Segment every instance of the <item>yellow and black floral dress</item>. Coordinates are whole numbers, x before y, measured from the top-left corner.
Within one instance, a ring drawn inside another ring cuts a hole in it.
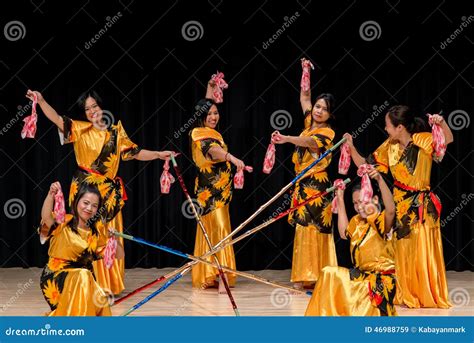
[[[296,225],[293,253],[291,282],[305,282],[309,284],[314,283],[318,279],[320,271],[326,266],[337,266],[337,260],[332,231],[332,216],[331,199],[327,196],[319,197],[290,214],[288,220],[291,225]],[[331,161],[330,155],[313,167],[296,183],[292,198],[292,206],[302,202],[331,186],[326,169]],[[304,137],[312,137],[318,145],[319,153],[312,153],[309,148],[297,147],[293,155],[293,161],[297,175],[313,162],[323,153],[331,147],[335,134],[331,128],[316,128],[312,129],[308,127],[299,136]]]
[[[332,266],[324,268],[316,285],[310,302],[304,315],[311,316],[396,316],[394,301],[396,290],[394,251],[393,242],[384,235],[385,211],[372,214],[365,219],[357,215],[352,218],[346,231],[346,236],[350,241],[351,256],[354,267],[350,269]]]
[[[214,146],[218,146],[227,151],[227,147],[220,133],[213,129],[206,127],[197,127],[191,132],[193,161],[198,169],[198,174],[196,178],[194,191],[202,216],[202,220],[212,244],[216,244],[231,232],[231,227],[229,213],[229,204],[232,198],[233,184],[233,173],[230,162],[223,160],[212,160],[208,155],[209,149]],[[217,278],[218,272],[216,268],[202,264],[198,264],[193,267],[192,274],[192,281],[193,287],[211,286]],[[229,246],[216,254],[221,265],[236,269],[235,257],[233,247]],[[201,256],[210,250],[199,226],[197,226],[196,238],[194,252],[194,256]],[[235,274],[227,274],[229,285],[235,285]],[[211,256],[207,260],[212,261]]]
[[[398,287],[396,303],[403,304],[411,308],[428,307],[449,308],[451,305],[449,301],[440,227],[441,201],[430,189],[430,181],[433,158],[433,141],[432,134],[427,132],[412,134],[412,141],[403,149],[399,144],[388,139],[367,159],[368,163],[374,164],[380,172],[386,173],[390,170],[395,182],[393,192],[394,200],[396,204],[395,246]]]
[[[116,125],[112,125],[106,130],[100,130],[96,128],[89,122],[72,120],[67,117],[63,117],[64,123],[64,132],[62,136],[65,143],[73,143],[78,169],[73,177],[69,194],[69,206],[72,208],[76,196],[82,183],[92,184],[98,187],[104,201],[104,206],[97,211],[107,223],[107,228],[113,228],[119,232],[123,232],[123,221],[121,212],[126,196],[125,189],[121,178],[117,176],[120,160],[129,161],[141,150],[128,137],[120,121]],[[94,272],[100,285],[115,294],[121,293],[124,288],[124,259],[116,259],[110,269],[106,268],[103,259],[94,263]],[[119,238],[122,245],[123,240]]]
[[[47,237],[50,241],[49,253],[49,260],[42,273],[40,280],[40,284],[43,294],[51,309],[49,316],[110,316],[111,314],[107,295],[95,280],[92,270],[92,262],[101,258],[101,253],[107,242],[103,226],[98,226],[99,230],[77,228],[73,230],[71,226],[73,215],[67,215],[64,224],[54,224],[49,229]]]

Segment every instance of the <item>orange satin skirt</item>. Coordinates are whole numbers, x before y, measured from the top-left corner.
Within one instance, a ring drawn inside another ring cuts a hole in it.
[[[316,282],[322,269],[327,266],[337,266],[337,259],[333,237],[333,234],[323,234],[313,227],[308,225],[308,227],[297,224],[296,229],[294,242],[292,266],[291,279],[292,282]]]
[[[229,204],[210,212],[202,217],[202,221],[211,242],[214,245],[231,232],[229,212]],[[196,288],[200,288],[206,285],[213,285],[218,278],[218,269],[202,263],[199,263],[192,268],[192,285]],[[236,269],[236,264],[233,246],[229,246],[217,253],[218,259],[221,265],[229,268]],[[194,252],[194,256],[201,256],[210,250],[200,227],[198,223],[197,228]],[[226,273],[229,286],[234,286],[236,279],[235,274]],[[208,256],[207,260],[212,262],[215,258]]]
[[[429,221],[428,217],[424,224],[417,223],[413,225],[412,230],[408,236],[396,241],[395,246],[395,261],[397,277],[397,292],[395,300],[395,304],[405,305],[410,308],[430,307],[431,308],[448,308],[452,306],[449,300],[448,290],[442,244],[442,240],[439,222],[435,223]]]
[[[369,280],[364,280],[358,281],[350,279],[350,273],[347,268],[339,267],[327,267],[322,270],[321,275],[314,289],[312,297],[305,312],[305,316],[380,316],[380,312],[378,308],[372,305],[368,292],[368,288]]]

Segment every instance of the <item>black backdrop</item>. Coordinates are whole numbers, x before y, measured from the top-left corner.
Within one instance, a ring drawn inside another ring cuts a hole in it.
[[[121,120],[129,135],[141,147],[182,151],[179,160],[188,187],[192,189],[195,171],[191,164],[187,134],[175,134],[189,121],[194,102],[205,95],[205,83],[216,70],[223,71],[229,84],[222,103],[220,129],[232,152],[257,170],[247,177],[244,189],[236,191],[230,208],[234,227],[292,179],[291,146],[277,147],[277,163],[271,176],[261,173],[262,162],[272,128],[272,114],[286,117],[292,124],[282,132],[296,135],[304,125],[299,103],[300,57],[309,57],[316,66],[312,75],[313,95],[325,91],[336,95],[337,139],[345,132],[363,129],[354,142],[365,155],[385,140],[383,117],[385,107],[400,103],[412,105],[421,114],[442,111],[452,126],[455,140],[442,163],[433,167],[432,188],[442,198],[444,223],[442,229],[445,260],[449,270],[473,270],[472,222],[474,217],[472,203],[473,137],[468,115],[473,112],[472,17],[463,3],[429,2],[423,7],[421,3],[388,1],[318,2],[313,0],[248,2],[212,1],[144,2],[121,0],[63,2],[19,1],[2,7],[1,25],[5,33],[0,37],[1,131],[0,203],[1,207],[0,258],[2,267],[45,265],[48,248],[40,245],[35,230],[40,218],[40,209],[50,183],[58,179],[67,193],[75,162],[72,146],[60,146],[56,130],[40,111],[36,139],[20,140],[22,109],[28,102],[24,95],[28,88],[40,90],[59,113],[79,117],[73,106],[79,95],[90,88],[98,88],[105,102],[104,109],[113,113],[115,121]],[[134,235],[192,253],[196,224],[182,215],[183,194],[177,183],[168,195],[160,195],[159,178],[162,168],[162,161],[144,162],[122,162],[119,174],[125,180],[129,199],[123,211],[126,230]],[[283,220],[236,245],[238,269],[278,269],[291,267],[293,229]],[[180,258],[129,242],[126,246],[126,268],[180,266],[184,261]],[[350,264],[347,245],[335,233],[339,263],[346,266]],[[283,197],[253,223],[260,223],[286,202]],[[196,20],[197,31],[183,32],[183,25]],[[19,32],[6,32],[11,21],[20,21]],[[337,178],[337,154],[330,169],[332,178]],[[361,32],[360,27],[370,21],[374,31]]]

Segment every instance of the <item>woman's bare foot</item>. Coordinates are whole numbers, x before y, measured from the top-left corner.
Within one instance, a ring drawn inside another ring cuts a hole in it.
[[[303,282],[297,282],[293,284],[293,289],[294,287],[295,291],[289,291],[291,295],[300,295],[301,293],[300,291],[304,291]]]
[[[218,288],[218,285],[216,281],[214,280],[210,281],[205,282],[207,283],[202,284],[200,288],[203,290],[205,289],[214,288]]]
[[[303,290],[304,288],[304,283],[302,282],[296,282],[293,284],[293,288],[300,290]]]

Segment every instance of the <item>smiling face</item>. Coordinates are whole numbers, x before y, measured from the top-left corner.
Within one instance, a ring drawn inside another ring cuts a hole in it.
[[[79,200],[77,204],[76,211],[78,217],[85,223],[90,219],[96,215],[99,205],[99,198],[97,194],[89,192],[86,192]]]
[[[100,123],[102,118],[102,110],[94,98],[90,97],[88,97],[85,102],[85,106],[84,108],[86,116],[89,121],[93,123]]]
[[[355,190],[352,194],[352,199],[355,211],[363,218],[366,218],[376,212],[379,212],[378,203],[378,197],[377,195],[373,196],[372,201],[370,202],[364,202],[360,200],[360,190]]]
[[[325,99],[320,99],[319,98],[313,107],[312,114],[312,120],[318,124],[322,124],[326,122],[330,117],[330,114],[328,110],[328,106]]]
[[[211,129],[215,129],[219,121],[220,116],[216,105],[212,105],[209,112],[208,113],[204,123],[205,126],[211,128]]]

